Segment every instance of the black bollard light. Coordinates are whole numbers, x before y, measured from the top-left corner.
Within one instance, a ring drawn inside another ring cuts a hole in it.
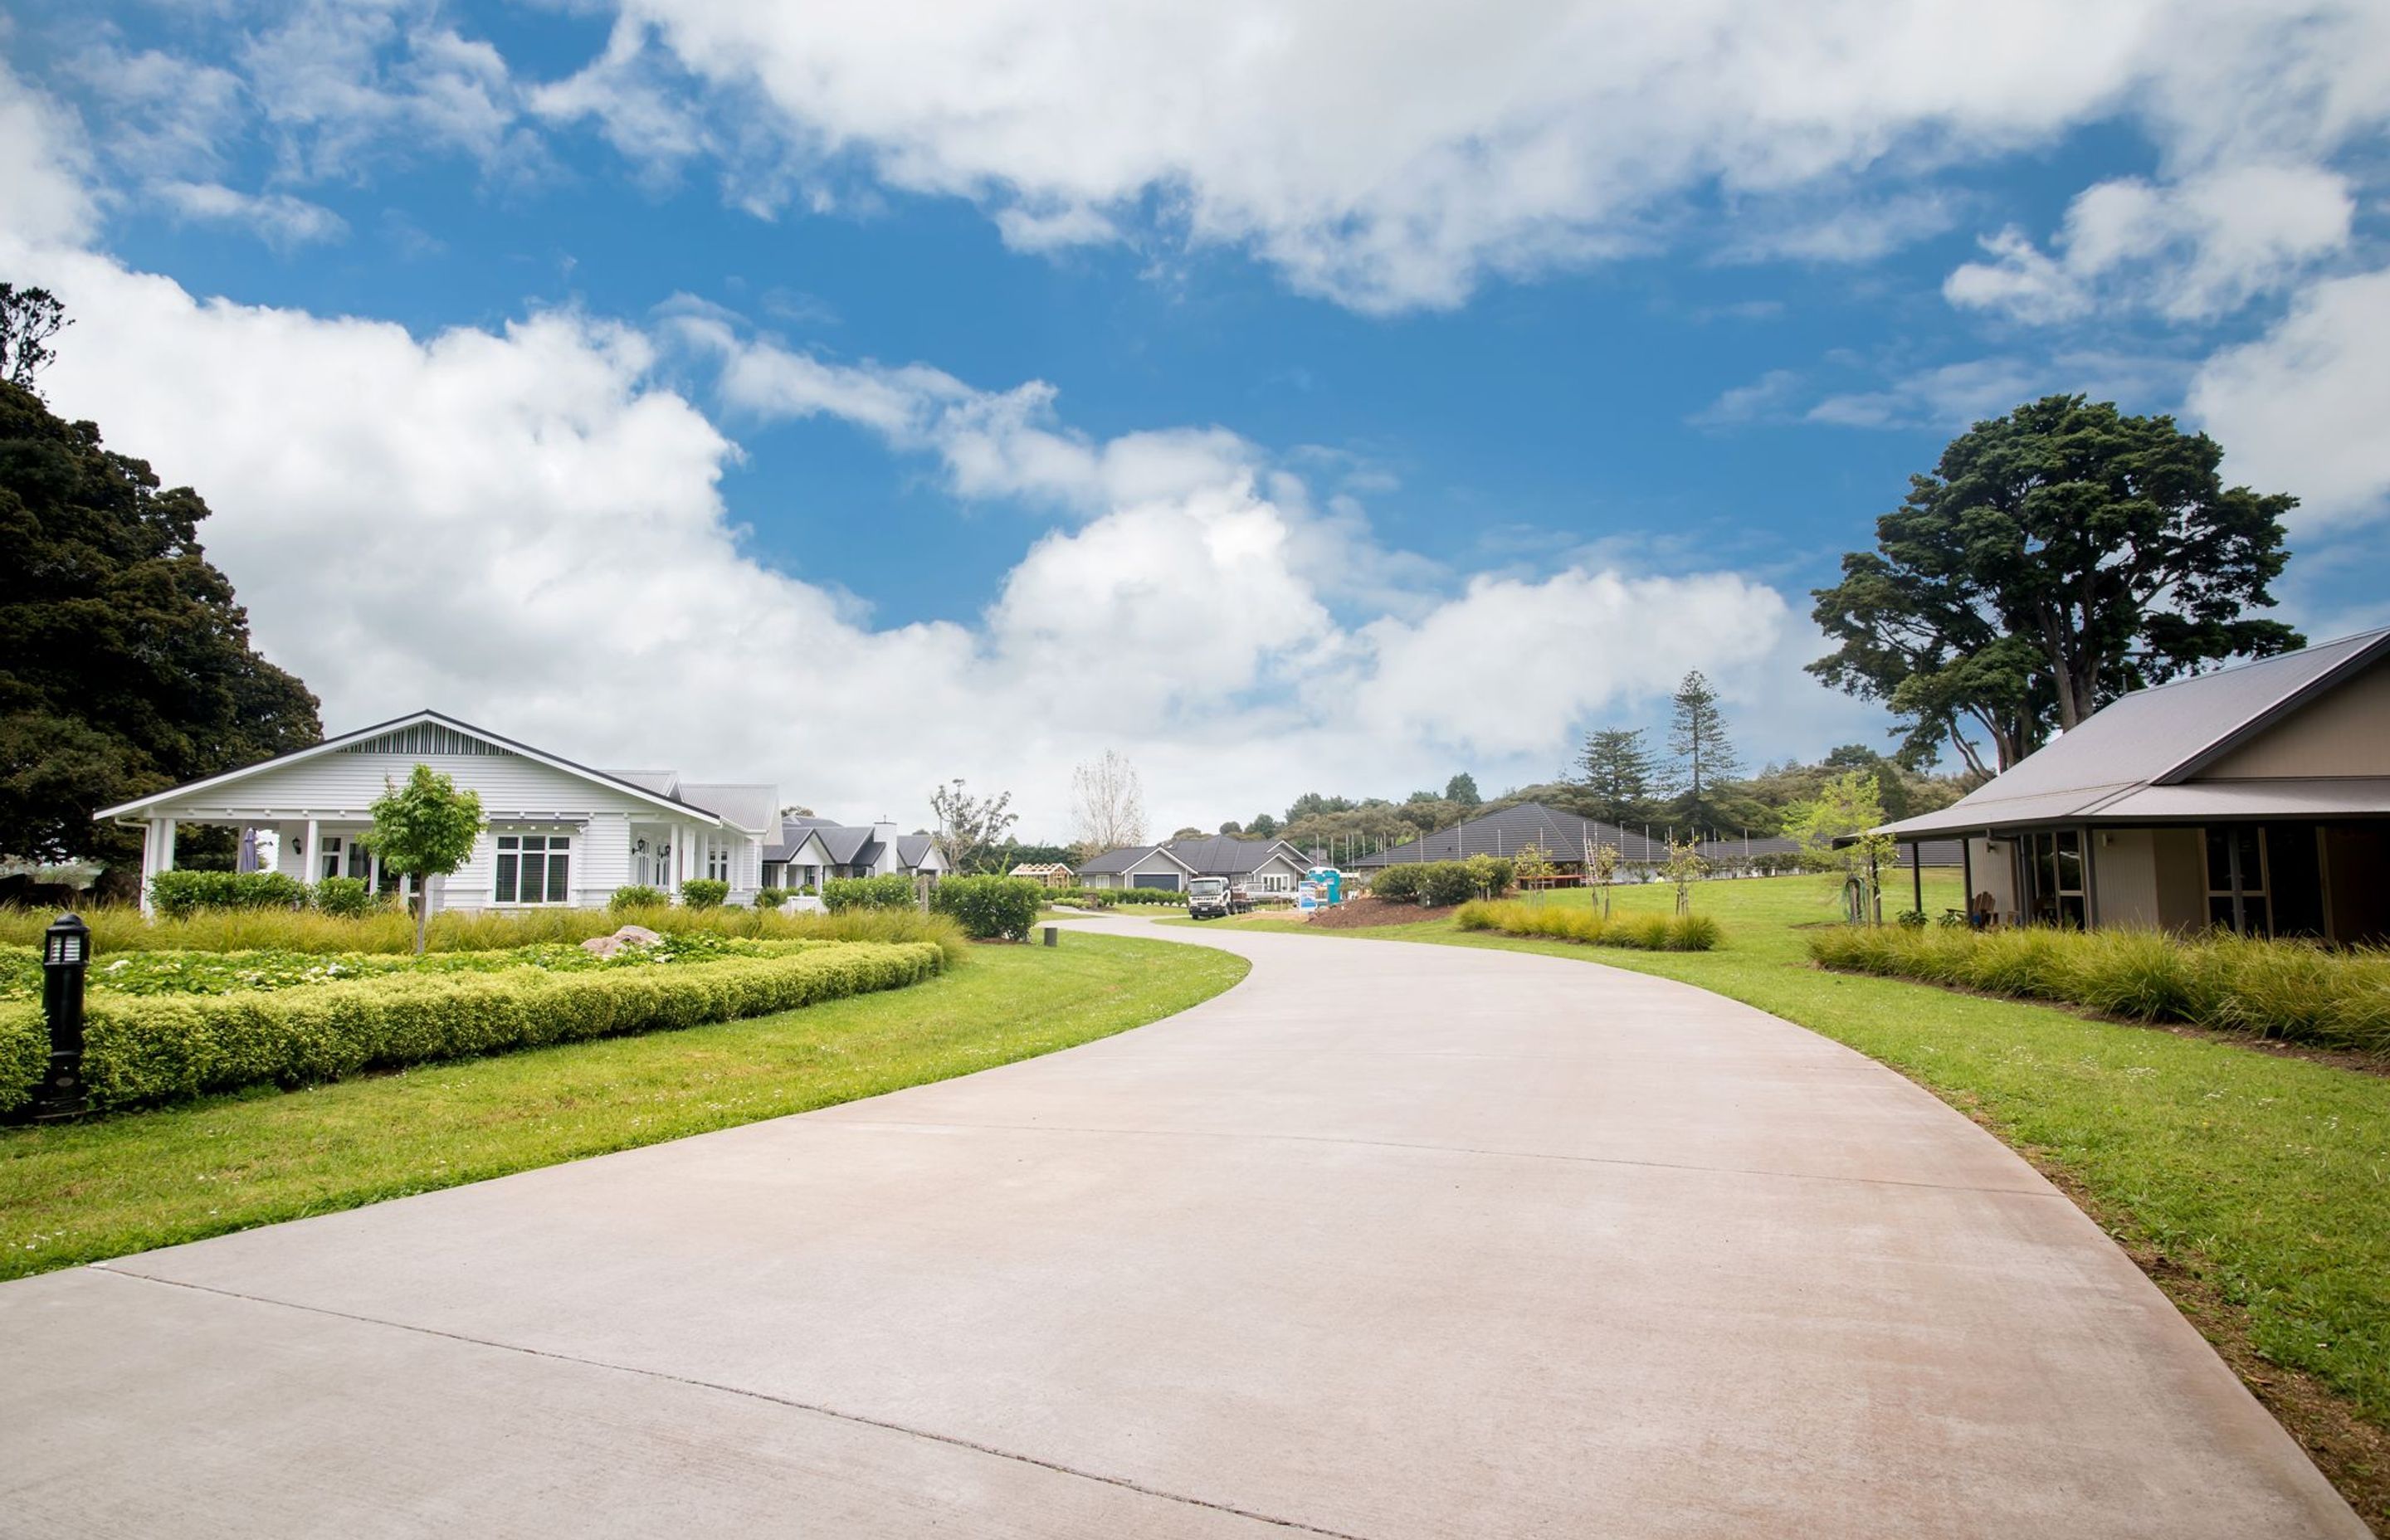
[[[76,915],[64,913],[45,930],[44,955],[44,1003],[50,1038],[50,1061],[47,1074],[35,1099],[33,1120],[38,1123],[71,1121],[89,1110],[83,1074],[85,977],[89,962],[90,929]]]

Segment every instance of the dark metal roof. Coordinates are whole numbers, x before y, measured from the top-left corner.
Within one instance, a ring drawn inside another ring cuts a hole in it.
[[[932,849],[932,838],[925,834],[900,836],[895,843],[899,865],[908,869],[919,869]]]
[[[1627,864],[1655,864],[1667,859],[1664,842],[1596,820],[1587,819],[1537,803],[1523,803],[1439,831],[1386,851],[1357,858],[1350,865],[1365,870],[1397,864],[1458,859],[1479,853],[1508,856],[1531,844],[1541,846],[1556,862],[1584,862],[1587,844],[1613,846]]]
[[[1103,853],[1087,860],[1079,869],[1082,875],[1100,875],[1123,873],[1145,859],[1162,847],[1147,844],[1124,847]]]
[[[2059,822],[2127,822],[2197,814],[2157,810],[2191,804],[2179,799],[2152,798],[2154,789],[2182,788],[2199,770],[2319,695],[2390,656],[2390,629],[2382,629],[2127,694],[1947,809],[1883,826],[1895,836],[1939,835]],[[2313,794],[2282,806],[2273,815],[2306,815],[2319,810],[2353,815],[2390,812],[2364,777],[2349,777],[2339,804],[2325,809]],[[2265,792],[2236,793],[2212,806],[2215,816],[2266,816]]]
[[[1245,875],[1262,866],[1274,855],[1282,854],[1298,869],[1308,869],[1308,859],[1291,844],[1275,839],[1245,840],[1225,836],[1214,836],[1173,841],[1166,850],[1197,873],[1206,875]]]

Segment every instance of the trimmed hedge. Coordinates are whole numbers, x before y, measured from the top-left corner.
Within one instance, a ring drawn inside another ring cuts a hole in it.
[[[364,1071],[760,1016],[824,1000],[919,983],[941,971],[944,955],[936,944],[856,943],[770,957],[739,957],[665,968],[548,972],[532,969],[486,973],[399,974],[287,990],[201,996],[91,997],[87,1005],[84,1073],[95,1107],[127,1108],[265,1083],[292,1086],[331,1081]],[[26,1101],[46,1065],[46,1036],[37,1007],[0,1008],[0,1111]]]
[[[1047,891],[1036,882],[996,876],[945,877],[932,892],[932,910],[953,917],[973,940],[1026,940],[1045,900]]]
[[[608,906],[610,911],[668,907],[672,902],[671,896],[662,890],[647,884],[632,884],[616,889],[610,897]]]
[[[1822,967],[2077,1006],[2106,1015],[2150,1021],[2175,1020],[2227,1032],[2390,1056],[2390,952],[2376,948],[2328,949],[2305,941],[2275,941],[2217,933],[2187,938],[2136,928],[2083,931],[2039,927],[1977,932],[1967,929],[1857,926],[1818,930],[1807,941],[1810,957]]]
[[[150,900],[160,914],[169,918],[182,918],[205,909],[302,908],[309,901],[305,885],[285,873],[263,871],[248,873],[175,869],[161,873],[149,880]]]
[[[1652,951],[1708,951],[1722,941],[1722,929],[1709,915],[1645,915],[1604,917],[1592,910],[1562,905],[1542,905],[1515,901],[1473,901],[1462,906],[1454,919],[1461,930],[1497,932],[1505,935]]]
[[[852,909],[904,909],[916,907],[917,901],[913,878],[893,873],[865,879],[833,879],[821,885],[824,905],[832,914]]]
[[[730,889],[729,883],[722,879],[689,879],[682,883],[681,898],[684,905],[690,909],[702,911],[720,907],[726,901]]]
[[[1112,905],[1139,905],[1184,906],[1187,901],[1186,893],[1180,890],[1124,888],[1099,891],[1109,893]]]
[[[314,905],[321,914],[341,918],[355,918],[366,914],[378,905],[378,900],[365,879],[337,877],[326,879],[317,884],[311,894]]]
[[[1462,861],[1446,861],[1391,865],[1378,871],[1370,880],[1368,892],[1378,898],[1393,901],[1420,901],[1431,906],[1451,906],[1507,892],[1515,880],[1515,863],[1507,858],[1481,855]]]

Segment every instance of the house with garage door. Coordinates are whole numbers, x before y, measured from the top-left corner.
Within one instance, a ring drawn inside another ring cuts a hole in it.
[[[1093,889],[1147,889],[1184,891],[1190,879],[1200,876],[1227,878],[1255,894],[1294,893],[1308,866],[1302,853],[1284,841],[1205,837],[1176,841],[1166,844],[1126,847],[1091,858],[1078,869],[1082,886]]]
[[[311,885],[331,876],[363,879],[379,892],[399,892],[403,885],[358,839],[371,828],[370,803],[423,764],[479,795],[487,825],[462,869],[431,882],[433,908],[484,909],[604,905],[621,886],[643,883],[676,895],[689,879],[727,882],[732,903],[750,904],[762,881],[764,844],[777,829],[778,791],[773,784],[684,781],[675,771],[596,769],[440,713],[424,711],[333,738],[312,747],[109,807],[96,816],[143,831],[143,905],[149,905],[149,879],[174,867],[178,832],[192,826],[227,826],[244,835],[272,831],[273,868]]]
[[[2345,944],[2390,941],[2390,628],[2126,694],[1947,808],[1887,825],[1881,831],[1902,842],[1959,840],[1966,886],[1996,923],[2143,927],[2186,932],[2215,927],[2255,936],[2305,936]]]

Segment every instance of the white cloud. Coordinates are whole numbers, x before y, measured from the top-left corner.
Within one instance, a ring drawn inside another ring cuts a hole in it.
[[[344,238],[349,230],[345,221],[328,209],[285,193],[249,194],[216,184],[169,182],[155,187],[154,194],[184,219],[247,226],[270,245],[282,249]]]
[[[2102,182],[2077,195],[2049,253],[2013,226],[1983,241],[1993,261],[1964,264],[1948,275],[1945,297],[1963,307],[2000,311],[2020,321],[2039,324],[2075,320],[2107,303],[2143,305],[2174,321],[2210,321],[2294,280],[2310,265],[2348,247],[2356,205],[2345,177],[2313,165],[2242,165],[2205,171],[2166,186],[2132,177]]]
[[[2382,427],[2390,415],[2390,270],[2320,281],[2297,296],[2288,315],[2256,341],[2222,351],[2204,366],[2191,387],[2186,411],[2227,447],[2226,475],[2262,492],[2290,491],[2303,499],[2291,522],[2307,530],[2381,517],[2390,512],[2390,437]]]
[[[911,0],[833,12],[711,0],[624,0],[684,67],[717,86],[767,99],[800,160],[857,154],[891,186],[982,199],[1018,237],[1063,210],[1074,239],[1156,203],[1196,241],[1247,245],[1302,288],[1369,310],[1456,304],[1488,274],[1527,273],[1650,246],[1686,192],[1715,185],[1760,232],[1740,239],[1812,260],[1858,259],[1934,226],[1942,204],[1927,186],[1835,222],[1771,216],[1770,199],[1798,212],[1863,174],[1900,180],[2053,140],[2084,123],[2125,117],[2144,126],[2172,162],[2310,162],[2382,122],[2390,29],[2378,6],[2331,0],[2255,8],[2221,0],[2129,0],[2090,7],[2037,0],[1988,8],[1967,0],[1848,0],[1789,8],[1743,0],[1602,0],[1503,7],[1224,0],[1214,6],[1124,7],[1094,0]]]

